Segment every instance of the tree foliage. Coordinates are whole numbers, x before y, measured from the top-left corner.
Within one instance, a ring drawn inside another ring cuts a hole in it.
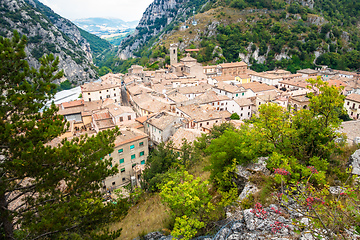
[[[49,109],[45,104],[55,93],[56,85],[50,82],[63,76],[57,67],[59,60],[55,59],[52,55],[41,58],[41,66],[38,71],[34,69],[30,69],[26,60],[25,48],[26,38],[21,38],[15,31],[13,39],[0,38],[0,89],[0,156],[0,234],[2,239],[46,239],[50,238],[59,239],[111,239],[120,235],[119,231],[111,233],[103,227],[117,216],[121,216],[126,210],[122,204],[116,205],[104,205],[99,190],[101,186],[101,181],[108,176],[117,172],[117,167],[110,168],[110,160],[100,160],[107,154],[112,152],[113,142],[119,131],[102,132],[93,137],[83,136],[74,138],[70,141],[62,140],[57,147],[53,147],[49,142],[64,132],[64,124],[63,117],[56,115],[57,109],[53,103]]]
[[[167,171],[172,167],[174,167],[177,160],[177,154],[174,154],[173,148],[171,143],[166,144],[162,142],[151,152],[146,162],[146,168],[143,174],[143,178],[142,187],[148,191],[153,192],[158,190],[158,185],[163,181],[166,176]]]
[[[178,237],[182,236],[185,239],[191,239],[197,232],[197,230],[203,228],[209,219],[209,212],[215,208],[211,202],[212,196],[209,194],[208,189],[209,181],[203,181],[199,178],[195,178],[186,171],[180,171],[170,177],[168,181],[162,185],[160,195],[165,203],[167,203],[170,208],[175,219],[175,224],[172,233],[173,236]]]

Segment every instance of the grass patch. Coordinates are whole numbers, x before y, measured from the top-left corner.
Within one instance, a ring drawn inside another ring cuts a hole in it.
[[[109,228],[112,230],[117,230],[122,228],[121,236],[117,239],[126,240],[131,240],[139,236],[143,236],[151,232],[160,230],[164,229],[164,232],[166,232],[166,228],[171,220],[170,214],[168,212],[168,208],[161,203],[161,200],[158,194],[154,194],[146,197],[137,204],[130,209],[126,217],[120,222],[114,224]]]

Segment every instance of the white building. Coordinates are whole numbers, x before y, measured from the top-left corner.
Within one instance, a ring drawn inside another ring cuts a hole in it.
[[[99,100],[112,99],[116,102],[120,102],[121,100],[121,93],[120,84],[114,81],[115,82],[108,81],[104,81],[102,82],[97,82],[85,83],[85,84],[81,86],[82,98],[83,96],[84,101],[95,101]]]

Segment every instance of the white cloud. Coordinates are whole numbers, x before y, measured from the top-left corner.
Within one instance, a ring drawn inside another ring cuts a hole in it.
[[[62,16],[71,20],[82,18],[96,17],[113,18],[119,18],[126,21],[140,20],[142,14],[149,5],[154,0],[87,0],[38,0],[51,8],[55,12]]]

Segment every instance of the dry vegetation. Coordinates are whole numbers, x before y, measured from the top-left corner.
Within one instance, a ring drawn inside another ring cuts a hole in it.
[[[185,45],[190,45],[190,41],[194,41],[195,38],[200,36],[200,33],[204,32],[207,28],[212,22],[217,22],[221,21],[223,23],[228,24],[238,22],[243,20],[241,19],[246,17],[243,15],[239,15],[240,10],[230,8],[219,7],[215,9],[211,9],[208,11],[203,13],[195,14],[195,18],[198,24],[194,27],[191,23],[193,18],[189,18],[186,23],[189,28],[185,30],[181,30],[173,31],[169,34],[165,35],[158,45],[164,45],[169,48],[170,43],[175,43],[179,42],[179,38],[183,38],[181,39],[187,44]],[[218,18],[220,12],[224,12],[226,17]],[[178,26],[180,27],[184,24],[182,23]]]
[[[120,236],[119,240],[131,240],[141,235],[154,231],[161,230],[167,226],[170,220],[170,215],[167,207],[162,204],[160,198],[157,193],[151,196],[147,196],[137,204],[130,209],[126,217],[122,221],[111,226],[111,230],[116,230],[122,228],[121,236]]]
[[[120,236],[119,240],[131,240],[139,236],[145,235],[151,232],[161,230],[166,233],[166,232],[171,233],[167,229],[171,223],[171,218],[168,209],[165,205],[161,203],[161,198],[157,193],[150,195],[146,195],[134,206],[130,209],[126,217],[122,221],[111,226],[111,230],[116,230],[122,228],[121,236]],[[202,180],[208,180],[210,175],[209,171],[203,171],[204,167],[208,164],[208,158],[204,158],[204,159],[194,165],[189,171],[189,173],[197,177],[201,177]]]

